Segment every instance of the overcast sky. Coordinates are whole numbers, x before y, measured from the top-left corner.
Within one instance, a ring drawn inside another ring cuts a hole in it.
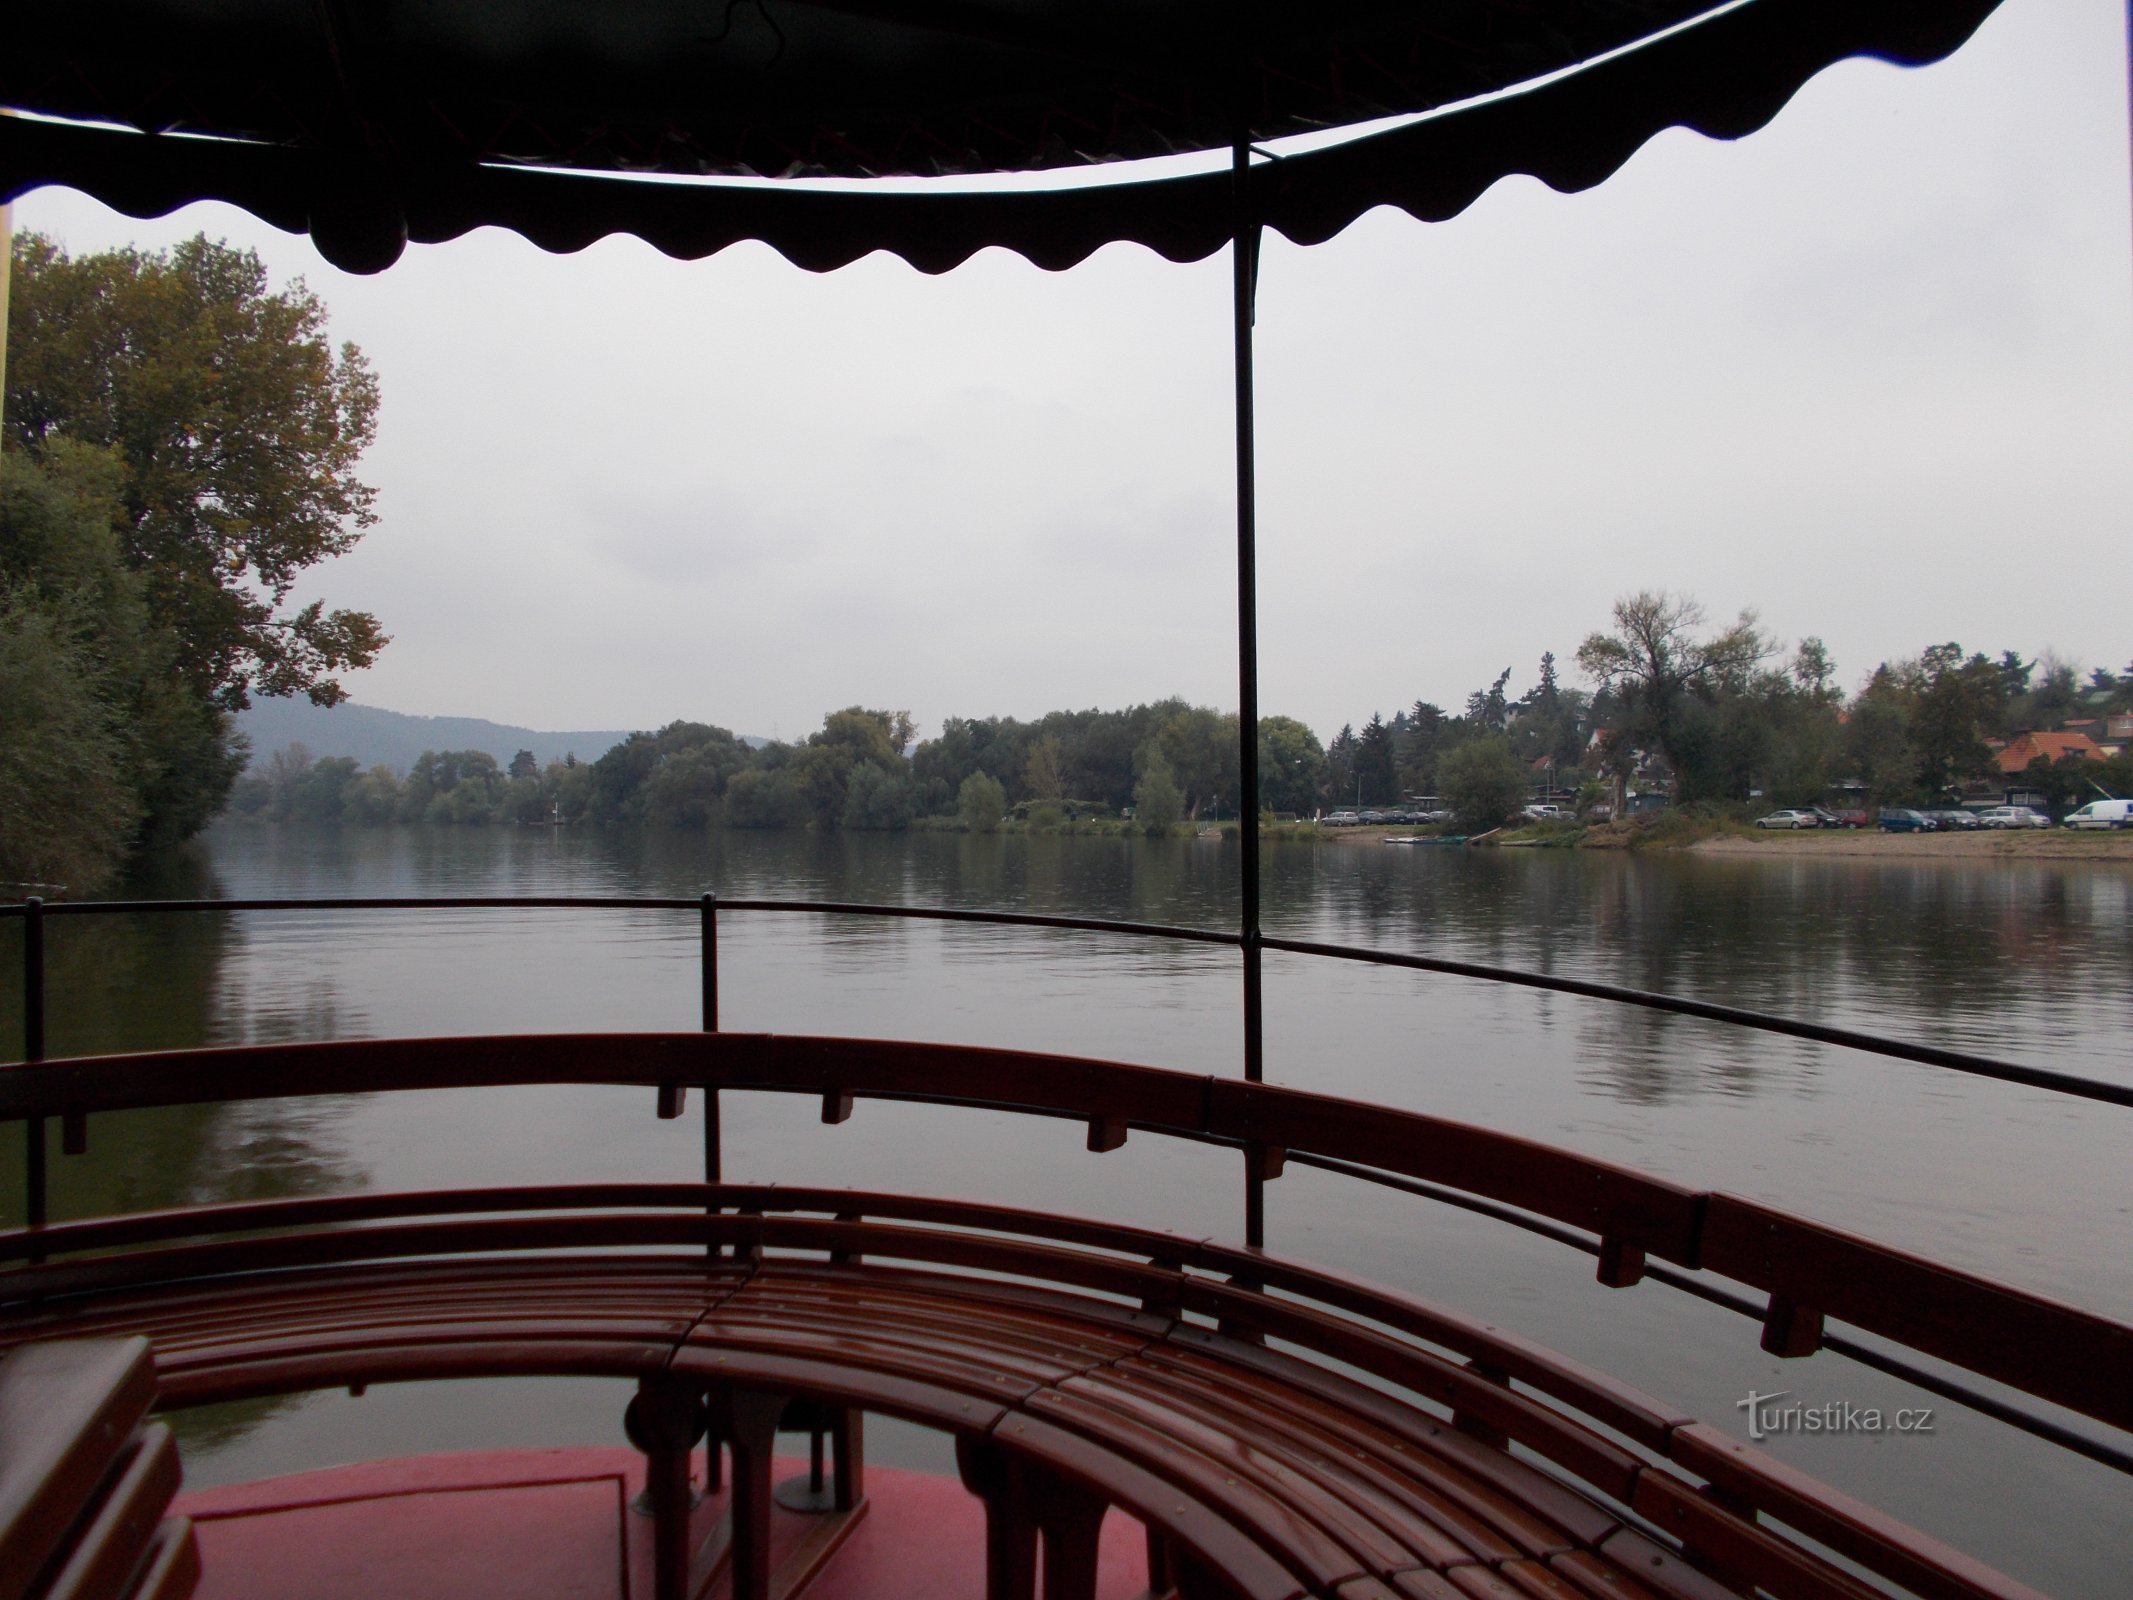
[[[1514,178],[1444,225],[1383,209],[1309,251],[1269,236],[1258,303],[1262,705],[1331,732],[1425,697],[1452,706],[1508,665],[1517,694],[1550,648],[1564,665],[1620,594],[1648,587],[1689,591],[1721,619],[1748,605],[1785,641],[1819,633],[1852,687],[1879,661],[1947,640],[2120,668],[2133,656],[2133,318],[2124,13],[2118,0],[2010,0],[1961,54],[1919,73],[1851,61],[1814,80],[1769,128],[1733,146],[1669,132],[1596,191],[1567,197]],[[377,279],[344,276],[296,239],[218,205],[143,224],[56,190],[18,203],[15,220],[82,251],[210,233],[257,249],[277,281],[302,275],[381,375],[382,427],[365,465],[383,518],[355,553],[317,569],[304,594],[375,611],[394,640],[352,695],[381,707],[557,728],[654,726],[681,716],[793,739],[846,703],[910,709],[929,733],[946,717],[1119,705],[1169,694],[1236,706],[1227,255],[1182,267],[1121,244],[1060,275],[994,250],[937,279],[881,256],[817,277],[754,245],[679,264],[628,238],[557,258],[496,230],[409,253]]]

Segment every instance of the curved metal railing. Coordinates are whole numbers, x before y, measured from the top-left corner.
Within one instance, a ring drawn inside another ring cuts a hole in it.
[[[617,896],[416,896],[22,904],[0,907],[0,917],[24,920],[25,1068],[0,1069],[0,1120],[24,1120],[29,1136],[25,1202],[27,1253],[47,1218],[44,1120],[59,1117],[68,1150],[82,1147],[89,1113],[129,1106],[484,1082],[627,1081],[657,1083],[661,1116],[678,1116],[687,1086],[703,1087],[705,1180],[720,1181],[719,1087],[795,1087],[674,1065],[659,1073],[585,1078],[581,1061],[525,1076],[529,1039],[448,1042],[454,1063],[408,1072],[424,1041],[352,1042],[329,1048],[363,1053],[360,1074],[317,1073],[324,1057],[308,1057],[304,1088],[251,1079],[241,1095],[214,1088],[213,1063],[261,1059],[261,1048],[44,1064],[44,921],[51,917],[196,913],[523,909],[693,911],[700,917],[703,1035],[613,1035],[745,1053],[764,1037],[719,1033],[717,920],[722,912],[851,915],[1096,933],[1242,947],[1240,934],[1157,924],[972,909],[704,896],[692,898]],[[871,1081],[823,1088],[825,1118],[840,1121],[855,1093],[1085,1118],[1093,1151],[1114,1148],[1133,1126],[1240,1150],[1255,1188],[1291,1161],[1477,1212],[1599,1256],[1602,1281],[1627,1285],[1648,1276],[1766,1324],[1766,1339],[1835,1351],[2120,1471],[2133,1473],[2133,1452],[1820,1325],[1822,1311],[1874,1332],[1887,1291],[1860,1294],[1848,1311],[1801,1300],[1798,1287],[1764,1283],[1755,1273],[1708,1258],[1703,1239],[1711,1200],[1602,1163],[1477,1129],[1460,1133],[1517,1149],[1517,1186],[1506,1189],[1471,1160],[1453,1172],[1412,1166],[1389,1146],[1315,1148],[1292,1129],[1186,1115],[1175,1106],[1159,1117],[1127,1100],[1079,1099],[1063,1106],[974,1090],[962,1096]],[[1606,984],[1390,951],[1266,937],[1259,948],[1508,983],[1726,1023],[2114,1104],[2133,1105],[2132,1088],[1807,1022]],[[1603,1172],[1649,1199],[1664,1193],[1673,1222],[1655,1234],[1596,1225],[1590,1212],[1533,1205],[1533,1171],[1577,1172],[1574,1191]],[[1922,1263],[1847,1236],[1752,1207],[1756,1215],[1738,1226],[1801,1228],[1816,1259],[1864,1250],[1872,1272],[1901,1279]],[[1351,1105],[1235,1080],[1192,1078],[1210,1102],[1226,1093]],[[2106,1369],[2123,1372],[2133,1351],[2118,1325],[2061,1307],[2084,1322],[2088,1337],[2119,1353]],[[1012,1052],[985,1052],[1050,1072],[1155,1071]],[[1977,1369],[2055,1403],[2069,1403],[2048,1373],[1996,1371],[1989,1365]],[[185,1062],[184,1088],[149,1085],[136,1064],[163,1059]],[[484,1046],[509,1051],[487,1075],[462,1076]],[[2125,1430],[2133,1415],[2078,1402],[2073,1407]],[[1703,1276],[1710,1269],[1768,1294],[1763,1303]],[[1897,1341],[1968,1366],[1962,1355],[1898,1334]],[[956,1049],[841,1043],[875,1051]],[[1415,1114],[1368,1109],[1403,1126]],[[2044,1303],[1972,1280],[2017,1302]]]

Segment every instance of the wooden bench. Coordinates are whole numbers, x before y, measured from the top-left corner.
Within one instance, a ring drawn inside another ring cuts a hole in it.
[[[137,1337],[22,1344],[0,1361],[0,1600],[185,1600],[200,1570],[191,1524],[164,1516],[180,1482],[177,1452],[168,1426],[144,1421],[156,1396],[148,1342]]]
[[[1442,1308],[1250,1251],[1159,1233],[956,1202],[842,1192],[694,1185],[604,1186],[270,1202],[52,1226],[35,1242],[56,1260],[0,1274],[0,1343],[78,1332],[152,1337],[166,1406],[422,1377],[575,1373],[634,1378],[633,1434],[650,1461],[661,1596],[692,1597],[729,1561],[737,1597],[789,1594],[827,1554],[818,1539],[799,1570],[767,1567],[771,1437],[795,1400],[814,1403],[839,1431],[839,1516],[864,1512],[858,1415],[880,1411],[952,1433],[966,1484],[987,1506],[989,1595],[1009,1600],[1090,1594],[1095,1525],[1115,1506],[1147,1527],[1151,1591],[1187,1597],[1527,1596],[1531,1600],[1697,1600],[1762,1591],[1785,1600],[1862,1600],[1878,1591],[1794,1535],[1930,1600],[2008,1600],[2028,1590],[1622,1385]],[[734,1465],[723,1536],[694,1544],[686,1513],[690,1459],[706,1422]]]

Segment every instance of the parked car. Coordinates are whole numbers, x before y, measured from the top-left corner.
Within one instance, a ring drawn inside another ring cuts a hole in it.
[[[1980,825],[1978,813],[1964,808],[1940,808],[1925,812],[1940,831],[1967,831],[1977,829]]]
[[[1820,819],[1813,810],[1784,809],[1755,820],[1754,827],[1768,829],[1812,829],[1821,826]]]
[[[1532,821],[1566,821],[1573,820],[1570,813],[1555,805],[1542,803],[1526,805],[1522,811],[1522,817]]]
[[[2029,807],[2023,806],[2001,806],[1984,810],[1979,817],[1979,825],[1984,828],[1994,829],[2049,828],[2053,825],[2049,817]]]
[[[2090,802],[2067,816],[2062,823],[2065,827],[2080,829],[2124,829],[2133,826],[2133,800],[2119,799],[2105,799]]]
[[[1335,811],[1324,819],[1324,825],[1330,827],[1347,827],[1359,825],[1360,819],[1355,811]]]
[[[1932,818],[1920,811],[1904,808],[1883,808],[1879,814],[1878,825],[1883,832],[1924,832],[1935,831],[1936,826]]]
[[[1811,808],[1822,827],[1851,828],[1865,828],[1869,822],[1869,815],[1864,809],[1846,808],[1833,810],[1819,805]]]

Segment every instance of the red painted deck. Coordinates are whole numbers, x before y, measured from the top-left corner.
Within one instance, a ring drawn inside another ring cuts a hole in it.
[[[203,1569],[195,1600],[574,1600],[629,1600],[651,1594],[650,1519],[629,1509],[643,1483],[643,1457],[620,1447],[461,1453],[367,1463],[181,1495],[173,1509],[196,1520]],[[812,1600],[976,1600],[983,1595],[983,1525],[980,1504],[952,1478],[868,1465],[869,1512],[804,1592]],[[1138,1523],[1114,1513],[1103,1526],[1098,1600],[1128,1600],[1145,1589],[1145,1556]],[[789,1550],[814,1519],[779,1508],[773,1516],[773,1552]],[[700,1532],[708,1533],[726,1503],[720,1494],[698,1509]],[[802,1460],[780,1460],[779,1480],[805,1472]],[[708,1593],[726,1593],[723,1576]]]

